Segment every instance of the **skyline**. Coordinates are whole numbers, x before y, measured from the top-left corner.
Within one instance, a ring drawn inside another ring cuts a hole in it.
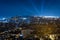
[[[0,17],[5,17],[18,16],[59,16],[60,18],[60,0],[0,0]]]

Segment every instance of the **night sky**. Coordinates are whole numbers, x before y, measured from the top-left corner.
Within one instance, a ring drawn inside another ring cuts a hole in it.
[[[60,16],[60,0],[0,0],[0,17],[4,16],[4,17],[17,16]]]

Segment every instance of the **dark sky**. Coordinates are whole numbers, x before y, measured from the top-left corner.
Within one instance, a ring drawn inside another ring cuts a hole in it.
[[[9,17],[12,16],[32,16],[30,15],[35,16],[60,16],[60,0],[0,0],[0,17],[3,16]]]

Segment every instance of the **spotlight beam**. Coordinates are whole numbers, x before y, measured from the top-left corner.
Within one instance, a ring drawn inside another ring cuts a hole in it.
[[[29,0],[29,1],[32,5],[34,9],[36,12],[37,13],[39,14],[40,13],[38,9],[36,7],[32,1],[33,0]]]
[[[43,14],[44,10],[44,8],[45,0],[42,0],[41,7],[41,14]]]

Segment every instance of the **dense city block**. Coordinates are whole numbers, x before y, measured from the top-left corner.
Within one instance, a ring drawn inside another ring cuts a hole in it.
[[[5,18],[1,18],[0,21],[0,40],[59,40],[60,38],[60,18],[58,17],[48,17],[42,16],[44,17],[32,16],[23,16],[25,17],[21,16],[14,16],[16,17]]]

